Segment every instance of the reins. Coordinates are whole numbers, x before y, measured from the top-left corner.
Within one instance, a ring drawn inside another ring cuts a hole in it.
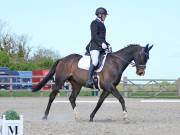
[[[137,65],[133,62],[130,62],[123,58],[115,54],[113,54],[113,55],[127,63],[131,65],[133,66],[131,67],[135,67]]]

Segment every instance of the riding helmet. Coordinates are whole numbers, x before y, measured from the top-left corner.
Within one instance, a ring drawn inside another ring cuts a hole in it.
[[[96,9],[95,15],[102,14],[108,15],[107,10],[105,8],[101,7],[100,7]]]

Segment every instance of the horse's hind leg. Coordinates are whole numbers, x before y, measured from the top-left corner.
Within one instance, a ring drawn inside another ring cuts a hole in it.
[[[49,113],[50,108],[52,103],[54,100],[56,96],[59,91],[60,87],[59,85],[55,84],[53,87],[53,89],[51,93],[50,92],[49,101],[47,107],[45,111],[45,115],[44,115],[43,119],[46,120]]]
[[[102,94],[101,94],[97,104],[95,108],[91,114],[90,117],[90,121],[93,121],[93,119],[96,113],[101,106],[106,97],[110,94],[109,93],[108,91],[103,91]]]
[[[74,111],[75,119],[78,119],[79,118],[79,114],[78,110],[76,106],[76,103],[75,102],[78,95],[80,91],[82,86],[74,82],[71,82],[72,88],[72,92],[69,98],[69,100]]]

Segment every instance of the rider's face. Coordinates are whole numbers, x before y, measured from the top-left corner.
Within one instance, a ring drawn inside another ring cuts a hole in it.
[[[107,15],[103,14],[100,14],[97,16],[103,20],[101,21],[105,21]]]
[[[102,20],[105,21],[106,17],[106,15],[104,14],[102,14]]]

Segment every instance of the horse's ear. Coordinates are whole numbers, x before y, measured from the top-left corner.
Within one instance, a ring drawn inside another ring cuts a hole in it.
[[[152,48],[154,46],[152,45],[151,45],[148,49],[149,52]]]
[[[147,52],[149,49],[149,42],[145,47],[144,51]]]
[[[147,48],[149,46],[149,42],[146,46]]]

